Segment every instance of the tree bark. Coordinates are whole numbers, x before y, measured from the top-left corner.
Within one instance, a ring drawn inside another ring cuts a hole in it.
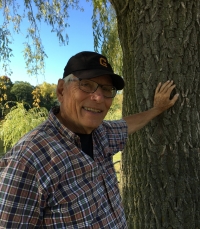
[[[123,175],[123,200],[129,229],[152,229],[159,228],[195,229],[200,228],[200,119],[200,47],[200,0],[154,0],[123,0],[110,0],[116,11],[118,22],[119,35],[123,53],[123,74],[126,84],[124,91],[123,116],[146,110],[152,107],[155,88],[159,82],[164,82],[169,79],[174,81],[176,85],[174,92],[181,94],[175,106],[153,120],[146,127],[129,137],[126,148],[123,153],[122,161]]]

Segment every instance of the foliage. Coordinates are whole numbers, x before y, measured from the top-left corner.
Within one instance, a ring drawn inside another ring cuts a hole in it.
[[[114,69],[114,72],[118,74],[122,75],[122,50],[120,44],[118,33],[117,24],[117,19],[115,11],[113,7],[108,1],[104,0],[98,1],[100,0],[93,0],[93,5],[94,7],[92,20],[93,18],[93,33],[94,37],[95,51],[99,52],[98,51],[107,57],[111,65]]]
[[[0,26],[0,63],[3,63],[2,68],[7,72],[10,74],[11,74],[11,71],[9,67],[10,58],[12,55],[12,50],[9,46],[11,42],[10,40],[11,38],[11,34],[9,30],[2,26],[1,28]]]
[[[5,76],[0,76],[0,102],[1,116],[3,116],[4,111],[6,107],[5,106],[6,101],[9,99],[10,95],[10,90],[12,86],[12,83],[9,77]]]
[[[45,64],[44,60],[47,56],[40,36],[40,30],[39,25],[43,22],[47,24],[52,28],[50,31],[56,33],[60,43],[64,44],[68,42],[68,37],[64,30],[68,27],[67,19],[69,18],[68,12],[69,6],[77,9],[81,9],[78,4],[80,0],[56,0],[52,1],[48,0],[40,1],[42,0],[26,0],[22,1],[14,0],[0,0],[0,10],[3,17],[3,22],[0,26],[0,59],[3,64],[3,67],[6,73],[8,68],[10,58],[12,54],[12,49],[9,47],[12,42],[12,33],[10,28],[13,28],[14,32],[19,33],[21,32],[21,24],[27,19],[29,23],[29,27],[27,29],[26,40],[24,43],[24,57],[26,61],[27,72],[30,74],[36,75],[40,72],[43,72]]]
[[[105,120],[117,120],[122,118],[122,103],[123,95],[121,94],[117,94],[115,98],[114,97],[112,105],[111,107],[105,118]]]
[[[31,94],[34,88],[30,83],[21,81],[16,81],[12,87],[11,90],[12,96],[13,94],[15,98],[14,100],[18,102],[23,102],[21,101],[29,103],[31,105],[33,101],[32,96],[32,94]]]
[[[39,105],[41,101],[40,98],[41,94],[40,96],[40,88],[38,87],[36,87],[32,92],[34,102],[33,100],[33,106],[37,108],[41,107],[39,106],[41,105]]]
[[[51,1],[47,0],[43,1],[39,0],[25,0],[23,4],[17,0],[0,0],[0,11],[2,11],[3,20],[0,31],[0,47],[1,61],[3,64],[3,68],[6,73],[12,53],[10,46],[12,42],[11,27],[15,33],[21,33],[21,25],[26,20],[28,20],[30,25],[27,29],[26,36],[26,40],[24,43],[24,57],[26,61],[27,72],[30,74],[35,75],[43,73],[45,65],[45,59],[47,55],[40,36],[40,24],[44,22],[52,28],[51,31],[56,33],[59,40],[60,44],[66,44],[68,41],[68,37],[65,31],[68,26],[67,20],[69,16],[68,12],[70,7],[80,10],[84,10],[79,5],[79,0],[57,0]],[[98,51],[107,56],[109,61],[114,68],[115,72],[121,74],[122,70],[122,53],[119,41],[117,29],[117,20],[115,12],[111,4],[106,0],[92,0],[94,8],[92,19],[93,23],[95,50]]]
[[[56,91],[56,84],[51,84],[44,82],[43,84],[39,85],[34,89],[32,93],[34,101],[33,104],[33,106],[38,107],[44,107],[48,109],[46,110],[50,110],[51,107],[54,106],[57,100]]]
[[[25,134],[34,128],[46,119],[48,115],[48,111],[44,108],[32,108],[27,111],[25,108],[23,103],[17,103],[17,105],[11,109],[11,110],[5,117],[5,119],[0,130],[1,136],[4,142],[5,151],[7,150],[6,149],[11,147]]]
[[[0,79],[0,102],[5,101],[7,100],[7,96],[6,92],[8,88],[7,87],[9,86],[9,82],[11,82],[9,77],[5,76],[1,76]]]

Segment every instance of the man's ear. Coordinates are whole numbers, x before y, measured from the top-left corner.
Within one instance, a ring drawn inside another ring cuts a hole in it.
[[[63,79],[59,79],[58,82],[56,92],[57,98],[59,102],[62,102],[63,98],[64,88],[65,84],[64,86],[65,83]]]

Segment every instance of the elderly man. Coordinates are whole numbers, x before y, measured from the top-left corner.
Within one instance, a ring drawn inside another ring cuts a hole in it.
[[[170,95],[175,86],[171,80],[163,84],[159,83],[156,89],[153,108],[145,112],[126,117],[118,121],[103,121],[118,90],[124,89],[124,81],[122,77],[114,73],[105,56],[92,52],[81,52],[70,58],[64,70],[63,79],[59,79],[57,87],[57,96],[60,106],[52,108],[46,121],[23,137],[1,160],[0,165],[0,228],[25,229],[39,228],[48,229],[83,229],[87,228],[94,229],[122,229],[127,228],[125,217],[118,188],[117,181],[112,161],[112,155],[124,149],[127,137],[144,126],[155,117],[173,105],[178,98],[177,94],[170,100]]]

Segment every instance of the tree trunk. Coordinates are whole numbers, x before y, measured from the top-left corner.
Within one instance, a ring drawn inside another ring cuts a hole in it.
[[[115,8],[117,15],[120,40],[124,56],[123,60],[124,70],[123,74],[126,84],[124,91],[123,116],[146,110],[152,107],[155,88],[159,82],[164,82],[169,79],[174,81],[176,85],[174,92],[181,94],[175,106],[153,120],[145,128],[129,137],[123,156],[123,200],[129,229],[151,229],[160,228],[195,229],[200,228],[200,132],[200,65],[200,0],[154,0],[110,0]]]

